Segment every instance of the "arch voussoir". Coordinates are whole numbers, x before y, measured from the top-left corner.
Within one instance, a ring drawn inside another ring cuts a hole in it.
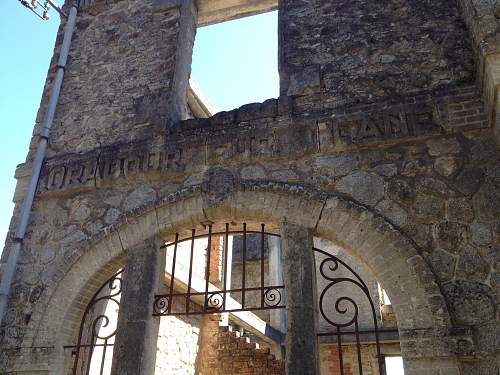
[[[440,301],[433,300],[432,310],[428,299],[440,293],[435,282],[433,276],[416,248],[412,246],[411,241],[406,238],[389,223],[373,212],[361,205],[338,197],[331,197],[326,204],[317,227],[317,235],[335,240],[371,269],[388,293],[394,306],[400,326],[407,328],[429,328],[438,325],[445,330],[451,326],[447,307],[442,298],[439,308],[434,305]],[[410,294],[414,300],[414,307],[406,302]]]

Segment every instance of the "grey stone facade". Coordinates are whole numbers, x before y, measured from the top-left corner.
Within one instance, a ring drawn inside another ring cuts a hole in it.
[[[497,374],[500,361],[500,157],[497,114],[500,77],[498,6],[494,1],[360,0],[283,0],[278,3],[264,1],[263,11],[279,6],[281,97],[201,119],[188,119],[187,92],[192,47],[197,25],[197,5],[192,1],[126,0],[118,1],[94,1],[81,7],[46,161],[43,170],[1,332],[0,372],[11,374],[65,374],[64,347],[74,342],[84,307],[101,284],[126,263],[127,252],[150,238],[170,239],[176,231],[184,232],[205,223],[246,222],[256,227],[263,222],[278,233],[283,220],[335,243],[363,263],[386,289],[396,313],[407,374]],[[38,121],[27,161],[16,170],[18,183],[14,199],[16,206],[2,261],[7,260],[40,129]],[[38,118],[43,117],[53,76],[49,74]],[[231,17],[239,16],[233,1],[228,1]],[[61,40],[57,39],[54,66]]]

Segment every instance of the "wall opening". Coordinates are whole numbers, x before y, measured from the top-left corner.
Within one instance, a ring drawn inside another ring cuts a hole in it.
[[[200,88],[211,103],[216,112],[231,110],[247,103],[260,102],[279,96],[278,53],[278,12],[274,11],[258,15],[198,28],[194,47],[191,78]]]

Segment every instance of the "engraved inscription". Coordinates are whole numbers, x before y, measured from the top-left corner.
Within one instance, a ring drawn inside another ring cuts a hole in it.
[[[380,112],[365,113],[351,116],[339,116],[322,123],[318,124],[318,133],[320,146],[332,146],[338,144],[363,144],[363,143],[384,141],[398,138],[409,137],[430,132],[438,129],[432,118],[432,111],[429,109],[422,109],[418,111],[402,111]]]
[[[282,157],[290,157],[329,150],[335,150],[337,146],[344,148],[350,145],[354,146],[425,134],[439,130],[433,119],[432,111],[427,106],[421,106],[417,109],[411,108],[334,116],[324,121],[309,120],[300,124],[288,124],[288,126],[270,127],[258,130],[250,124],[240,127],[238,132],[212,134],[210,138],[205,135],[193,136],[189,145],[181,145],[173,140],[162,148],[145,145],[128,150],[106,150],[97,158],[87,158],[70,162],[53,160],[46,165],[43,173],[44,183],[40,186],[43,191],[57,191],[96,184],[99,180],[107,180],[155,171],[168,174],[180,173],[203,164],[211,165],[233,161],[244,162]]]

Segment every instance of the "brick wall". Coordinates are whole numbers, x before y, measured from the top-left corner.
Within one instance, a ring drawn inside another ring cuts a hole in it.
[[[320,357],[321,375],[340,375],[340,363],[338,346],[333,344],[320,345]],[[376,353],[376,346],[373,344],[365,344],[361,346],[361,355],[364,375],[379,375],[378,364]],[[343,370],[343,375],[355,375],[359,374],[359,369],[357,351],[356,345],[344,345],[342,348]],[[388,355],[400,355],[399,344],[395,343],[381,344],[381,353]]]
[[[284,363],[270,354],[269,348],[259,348],[258,344],[250,342],[249,338],[240,336],[238,332],[234,332],[228,327],[219,327],[219,319],[217,315],[212,315],[204,318],[200,359],[200,375],[235,375],[239,374],[256,375],[285,375]]]

